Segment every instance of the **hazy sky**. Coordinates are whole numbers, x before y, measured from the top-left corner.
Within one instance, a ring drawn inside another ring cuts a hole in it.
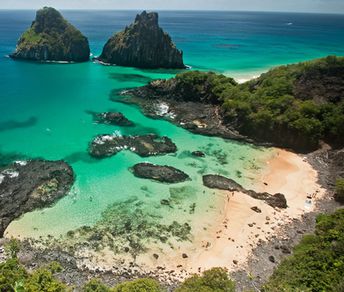
[[[344,13],[344,0],[0,0],[0,9],[36,9],[45,6],[52,6],[59,9],[134,9],[161,10],[165,9],[192,10],[240,10],[263,11],[287,11],[306,12],[339,13]]]

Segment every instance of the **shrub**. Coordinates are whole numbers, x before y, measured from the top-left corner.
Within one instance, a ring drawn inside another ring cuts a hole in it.
[[[182,283],[180,287],[175,290],[175,292],[235,292],[235,285],[233,281],[229,279],[228,273],[226,269],[222,268],[214,268],[204,272],[202,276],[197,275],[191,276],[193,277],[187,279]]]
[[[85,284],[83,288],[82,289],[83,292],[109,292],[111,291],[110,288],[103,284],[100,280],[96,279],[92,279],[92,280]]]
[[[113,288],[113,292],[161,292],[163,291],[160,285],[156,280],[145,278],[141,279],[139,279],[122,283]]]
[[[19,240],[15,239],[16,238],[11,238],[5,245],[5,250],[8,255],[12,258],[16,258],[18,253],[20,250],[20,244]]]
[[[337,179],[336,183],[335,194],[335,200],[343,204],[344,202],[344,179],[342,178],[338,179]]]
[[[341,209],[331,215],[322,215],[318,216],[315,234],[305,236],[300,243],[294,249],[293,255],[283,260],[264,287],[262,291],[339,291],[337,287],[343,287],[344,263],[344,209]]]

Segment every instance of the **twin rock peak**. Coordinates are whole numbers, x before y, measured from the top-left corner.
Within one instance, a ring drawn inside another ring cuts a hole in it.
[[[123,66],[153,69],[156,68],[162,68],[181,69],[186,68],[183,62],[183,52],[177,49],[170,36],[159,27],[158,18],[158,14],[154,12],[148,13],[145,11],[136,16],[134,23],[128,26],[122,31],[117,33],[107,41],[98,60],[105,63]],[[90,52],[88,40],[83,34],[66,20],[63,17],[59,11],[49,7],[45,7],[37,11],[36,18],[29,29],[23,33],[18,42],[15,52],[10,55],[10,58],[37,61],[55,61],[78,62],[84,62],[89,60]]]

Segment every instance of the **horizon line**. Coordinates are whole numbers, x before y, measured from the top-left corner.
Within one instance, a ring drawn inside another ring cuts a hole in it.
[[[344,12],[320,12],[298,11],[290,11],[268,10],[232,10],[226,9],[222,10],[214,9],[148,9],[138,8],[136,9],[132,8],[124,9],[110,8],[106,9],[106,8],[102,9],[94,8],[57,8],[53,7],[54,8],[58,10],[65,11],[145,11],[159,11],[163,12],[167,11],[176,12],[208,12],[206,11],[213,12],[245,12],[268,13],[284,13],[307,14],[319,14],[324,15],[328,14],[333,15],[344,15]],[[0,11],[36,11],[45,7],[51,7],[53,6],[44,6],[40,8],[0,8]]]

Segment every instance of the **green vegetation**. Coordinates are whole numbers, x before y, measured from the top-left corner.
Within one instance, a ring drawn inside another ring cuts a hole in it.
[[[24,267],[20,264],[16,258],[11,258],[5,262],[0,264],[0,292],[17,292],[22,291],[35,292],[39,291],[56,292],[62,292],[70,290],[65,285],[54,277],[54,274],[61,271],[61,267],[55,262],[44,268],[40,268],[35,271],[31,274],[26,271]]]
[[[225,268],[214,268],[204,272],[202,276],[196,275],[192,276],[191,278],[187,279],[182,283],[180,287],[175,290],[175,292],[225,292],[235,292],[235,285],[233,281],[229,279],[228,272]]]
[[[13,238],[11,238],[7,244],[5,246],[5,251],[12,259],[17,257],[17,255],[20,250],[20,243],[17,239]]]
[[[226,77],[223,75],[218,75],[212,72],[189,71],[185,73],[179,74],[175,77],[176,81],[176,91],[182,92],[190,101],[199,101],[217,104],[220,102],[219,97],[224,90],[230,86],[237,85],[233,78]]]
[[[341,203],[344,203],[344,178],[339,178],[341,179],[337,179],[336,183],[335,194],[335,200]]]
[[[221,104],[225,114],[225,120],[242,133],[258,140],[273,142],[279,145],[295,148],[299,150],[310,150],[317,147],[320,138],[335,146],[344,146],[344,106],[343,93],[344,57],[329,56],[325,58],[312,61],[275,68],[262,75],[257,79],[241,84],[236,84],[233,79],[220,75],[195,71],[188,72],[177,75],[175,79],[176,84],[176,91],[182,93],[184,98],[190,100],[190,94],[194,100]]]
[[[15,58],[34,59],[38,58],[43,60],[72,61],[86,61],[89,57],[89,48],[87,39],[82,34],[82,33],[64,19],[62,15],[56,10],[50,7],[45,7],[37,12],[36,18],[29,29],[23,33],[17,45],[16,52],[11,56]]]
[[[160,285],[156,280],[150,279],[139,279],[135,280],[122,283],[116,286],[112,291],[115,292],[136,292],[134,291],[141,292],[161,292],[163,291]]]
[[[92,280],[85,284],[83,288],[82,289],[83,292],[110,292],[110,288],[102,283],[101,280],[97,279],[92,279]]]
[[[278,292],[283,291],[343,291],[344,283],[344,209],[341,209],[331,215],[320,215],[317,219],[316,231],[314,235],[305,235],[300,244],[295,247],[293,255],[285,259],[279,266],[264,288],[264,291]]]

